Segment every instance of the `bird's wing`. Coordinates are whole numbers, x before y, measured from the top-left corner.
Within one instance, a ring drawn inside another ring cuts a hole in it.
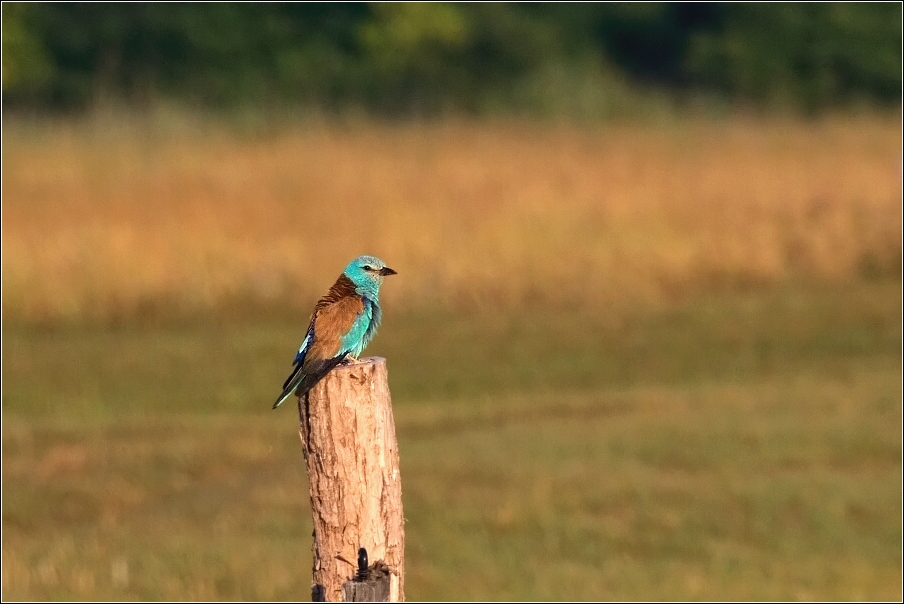
[[[305,394],[311,388],[330,370],[342,361],[349,351],[342,347],[343,336],[350,331],[360,313],[364,311],[363,300],[358,296],[347,296],[324,305],[319,304],[313,316],[306,336],[295,357],[293,371],[284,383],[283,391],[273,406],[277,407],[294,393],[298,396]]]
[[[305,355],[302,365],[302,371],[306,374],[314,374],[325,373],[325,365],[331,364],[330,368],[336,364],[331,362],[335,359],[341,360],[350,350],[343,347],[343,338],[352,330],[359,316],[364,310],[363,300],[359,295],[344,297],[327,306],[323,307],[316,312],[313,321],[314,337]]]
[[[310,323],[304,339],[298,350],[293,363],[294,367],[292,372],[285,381],[283,387],[283,391],[277,399],[272,408],[275,409],[293,393],[301,380],[303,380],[305,376],[302,371],[302,366],[308,350],[314,339],[314,322],[316,315],[312,319]]]
[[[296,356],[293,362],[294,366],[293,372],[290,375],[286,380],[283,386],[284,391],[289,388],[290,385],[301,370],[306,354],[314,338],[314,318],[313,316],[305,337],[297,352]]]

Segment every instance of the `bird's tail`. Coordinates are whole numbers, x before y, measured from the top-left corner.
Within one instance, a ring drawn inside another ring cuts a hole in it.
[[[298,397],[304,396],[325,374],[313,375],[299,373],[294,380],[287,384],[282,393],[273,405],[272,409],[276,409],[280,405],[293,394]]]
[[[294,385],[291,389],[285,390],[283,392],[273,405],[272,409],[276,409],[278,407],[294,393],[295,389]]]
[[[274,404],[272,409],[275,409],[294,393],[299,385],[306,376],[301,370],[303,365],[297,361],[293,371],[284,383],[283,391]]]
[[[301,372],[301,365],[299,364],[295,370],[285,382],[283,391],[274,404],[272,408],[275,409],[279,406],[287,399],[294,394],[299,397],[301,397],[314,387],[320,379],[324,377],[331,369],[337,365],[347,356],[343,354],[322,363],[315,369],[315,373],[306,374]]]

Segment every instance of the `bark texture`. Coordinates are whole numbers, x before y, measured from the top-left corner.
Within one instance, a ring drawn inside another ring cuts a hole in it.
[[[310,485],[310,494],[314,531],[312,600],[339,601],[343,600],[343,584],[356,576],[358,548],[366,548],[370,560],[387,565],[390,572],[389,601],[404,601],[404,532],[399,461],[385,359],[373,357],[361,359],[358,363],[334,368],[306,395],[299,399],[299,428]]]

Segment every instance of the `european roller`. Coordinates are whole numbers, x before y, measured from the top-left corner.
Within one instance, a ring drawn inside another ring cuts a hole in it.
[[[326,295],[317,302],[304,339],[294,359],[294,369],[283,385],[283,391],[274,404],[274,409],[292,395],[301,396],[308,392],[316,383],[334,367],[349,358],[354,361],[373,338],[381,321],[381,309],[379,303],[379,291],[385,277],[397,273],[374,256],[365,255],[352,260]]]

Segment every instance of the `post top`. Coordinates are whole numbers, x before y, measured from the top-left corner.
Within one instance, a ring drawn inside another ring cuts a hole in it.
[[[354,362],[350,360],[345,363],[341,363],[333,368],[329,373],[342,375],[356,370],[360,371],[365,369],[365,372],[381,371],[386,372],[386,359],[382,357],[363,357]]]
[[[362,357],[357,360],[357,362],[354,361],[350,361],[345,364],[341,364],[337,366],[337,368],[348,367],[360,367],[366,365],[378,365],[386,363],[386,359],[382,357],[370,356],[368,357]]]

